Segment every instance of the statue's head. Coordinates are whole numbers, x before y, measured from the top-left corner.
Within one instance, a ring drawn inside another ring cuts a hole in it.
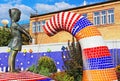
[[[20,18],[21,12],[20,10],[16,8],[11,8],[13,9],[9,9],[9,14],[10,18],[16,22],[18,22]]]

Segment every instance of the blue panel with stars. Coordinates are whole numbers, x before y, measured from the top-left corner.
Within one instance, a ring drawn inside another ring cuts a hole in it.
[[[25,54],[21,52],[18,53],[16,59],[16,68],[23,68],[23,70],[25,70],[34,64],[35,66],[37,63],[39,58],[43,56],[47,56],[53,59],[55,64],[58,70],[59,68],[62,72],[63,69],[62,66],[64,66],[63,60],[62,57],[62,51],[57,51],[55,52],[48,52],[34,53],[25,53]],[[0,69],[4,70],[2,69],[6,67],[7,69],[8,67],[8,61],[9,53],[3,52],[5,53],[0,53]],[[120,53],[120,49],[110,49],[110,53],[111,52],[113,58],[112,59],[114,63],[114,66],[118,65],[119,63],[120,65],[120,60],[118,62],[117,59],[119,59],[120,59]],[[68,56],[64,55],[65,58]],[[117,56],[119,58],[116,59]],[[64,54],[66,54],[65,52]]]

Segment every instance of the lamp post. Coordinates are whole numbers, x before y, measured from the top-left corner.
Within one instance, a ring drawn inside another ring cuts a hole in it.
[[[8,28],[8,23],[10,22],[6,19],[4,19],[0,22],[5,26],[2,27],[7,28]]]

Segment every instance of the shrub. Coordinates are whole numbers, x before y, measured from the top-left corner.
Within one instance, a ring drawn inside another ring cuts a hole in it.
[[[37,66],[33,65],[27,70],[35,73],[38,73],[43,75],[48,76],[52,73],[57,72],[57,69],[55,65],[53,60],[50,58],[46,56],[41,57],[38,61],[38,64],[36,65]]]
[[[118,81],[120,81],[120,65],[117,65],[116,67],[116,71],[118,79]]]
[[[72,77],[65,72],[59,72],[52,74],[50,77],[56,81],[74,81],[74,77]]]
[[[47,69],[45,68],[49,69],[50,74],[51,73],[57,72],[57,69],[55,64],[53,60],[50,58],[46,56],[41,57],[38,61],[38,65],[37,66],[38,70],[42,70],[43,68]]]
[[[68,73],[66,74],[70,74],[69,75],[74,77],[74,81],[81,81],[82,79],[82,75],[83,67],[82,69],[83,64],[82,57],[82,51],[81,46],[79,42],[79,41],[76,40],[76,42],[73,36],[72,42],[68,41],[68,47],[66,49],[67,53],[66,54],[66,58],[63,57],[64,56],[64,52],[62,52],[62,58],[64,63],[63,69],[66,70],[64,71]]]

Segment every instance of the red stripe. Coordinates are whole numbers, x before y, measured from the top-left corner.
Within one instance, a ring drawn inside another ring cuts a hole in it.
[[[68,23],[68,28],[69,26],[68,31],[70,32],[69,28],[70,30],[70,25],[72,21],[76,14],[77,13],[74,13],[71,18],[69,22]]]
[[[57,23],[55,19],[56,19],[55,14],[53,17],[53,22],[55,26],[57,31],[59,31],[59,29],[57,25]]]
[[[74,21],[71,26],[70,29],[70,30],[72,34],[72,29],[81,16],[80,14]]]
[[[90,58],[98,58],[106,56],[111,56],[110,52],[109,51],[107,46],[99,46],[101,47],[88,48],[84,49],[83,52],[85,56],[85,57],[89,59]]]
[[[61,30],[60,19],[60,13],[58,13],[57,16],[57,21],[59,29]]]
[[[69,17],[71,12],[68,12],[67,17],[65,21],[64,27],[65,25],[65,30],[69,30],[66,28],[67,21],[68,23],[68,19]]]
[[[62,21],[61,22],[63,30],[65,30],[64,23],[64,16],[65,12],[62,12],[62,20],[61,18]]]

